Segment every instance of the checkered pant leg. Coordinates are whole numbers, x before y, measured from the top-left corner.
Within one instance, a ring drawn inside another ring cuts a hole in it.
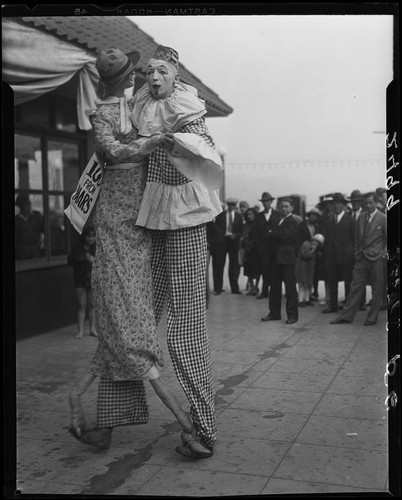
[[[167,288],[165,292],[168,296],[167,317],[167,345],[177,377],[190,403],[191,416],[200,435],[208,446],[213,447],[216,437],[216,422],[212,376],[211,359],[206,321],[206,265],[207,259],[206,226],[204,225],[165,232],[154,239],[154,259],[161,263],[154,271],[154,284],[156,288],[167,279]],[[155,293],[156,301],[164,301],[162,294]],[[156,311],[161,306],[156,302]]]
[[[153,231],[152,236],[152,243],[151,264],[153,284],[154,302],[155,315],[157,326],[161,319],[165,303],[166,303],[168,292],[168,282],[165,251],[167,231],[161,231]]]
[[[144,384],[143,380],[133,381],[114,381],[103,378],[100,378],[98,392],[97,424],[97,428],[113,427],[121,425],[127,425],[144,424],[148,422],[149,413]]]

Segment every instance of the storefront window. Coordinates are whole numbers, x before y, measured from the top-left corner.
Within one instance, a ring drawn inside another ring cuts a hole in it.
[[[44,220],[43,199],[41,195],[23,192],[16,195],[15,200],[16,211],[15,220],[15,252],[16,260],[38,259],[45,256]]]
[[[76,122],[76,102],[64,96],[51,93],[29,102],[16,106],[16,124],[14,165],[15,179],[15,250],[17,271],[24,271],[41,267],[66,265],[67,257],[77,237],[74,229],[63,212],[68,205],[72,194],[76,189],[83,163],[82,154],[86,150],[87,134],[79,131]]]
[[[38,137],[28,135],[16,134],[15,137],[15,185],[16,189],[29,190],[37,189],[42,190],[42,160],[40,138]]]
[[[51,191],[74,191],[79,179],[79,148],[77,143],[66,142],[49,140],[47,148],[48,162],[48,189]]]

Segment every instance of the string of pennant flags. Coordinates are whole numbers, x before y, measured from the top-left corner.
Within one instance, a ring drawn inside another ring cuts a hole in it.
[[[364,160],[334,160],[312,161],[307,160],[303,161],[297,161],[273,162],[271,161],[254,163],[242,162],[226,162],[225,167],[232,170],[250,170],[254,171],[272,169],[312,168],[349,168],[366,166],[369,167],[382,167],[386,168],[386,162],[382,159],[368,159]]]

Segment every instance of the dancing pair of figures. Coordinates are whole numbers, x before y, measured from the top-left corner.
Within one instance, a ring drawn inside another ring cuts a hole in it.
[[[148,379],[157,395],[172,412],[182,427],[181,442],[175,450],[189,458],[207,458],[212,456],[217,434],[211,360],[206,320],[206,275],[207,255],[206,224],[222,210],[218,195],[218,189],[222,171],[220,160],[205,124],[205,105],[194,88],[180,82],[178,54],[173,48],[159,46],[146,67],[147,82],[134,96],[126,98],[127,90],[134,86],[135,66],[141,56],[136,52],[126,54],[115,48],[103,50],[97,56],[96,65],[100,78],[99,82],[97,108],[91,116],[97,156],[104,167],[104,174],[93,216],[93,224],[96,230],[97,246],[92,275],[98,337],[98,345],[89,369],[73,388],[69,397],[72,416],[70,431],[81,442],[105,449],[110,447],[113,427],[122,425],[147,423],[149,414],[144,383]],[[167,302],[167,345],[176,375],[190,403],[190,415],[183,409],[174,394],[162,383],[158,368],[164,364],[163,355],[157,334],[157,327]],[[95,427],[90,428],[85,420],[81,398],[95,378],[99,377],[97,420]]]

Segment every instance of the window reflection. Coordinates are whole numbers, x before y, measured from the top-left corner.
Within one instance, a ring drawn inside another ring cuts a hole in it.
[[[35,195],[22,192],[16,196],[15,202],[18,212],[15,217],[15,252],[16,260],[32,259],[39,258],[44,256],[44,230],[43,207],[43,199],[41,195]]]
[[[49,196],[49,214],[50,230],[51,252],[52,256],[67,254],[67,240],[66,221],[64,211],[64,196]]]
[[[16,189],[22,189],[26,190],[31,189],[42,189],[42,163],[41,146],[39,137],[17,134],[15,136],[15,185]]]
[[[55,109],[55,125],[56,129],[70,132],[74,133],[77,132],[77,112],[75,107],[71,105],[70,101],[61,97],[58,97],[57,101],[57,106]]]
[[[76,187],[79,177],[79,149],[78,144],[58,141],[48,141],[48,189],[54,191],[74,191]]]

